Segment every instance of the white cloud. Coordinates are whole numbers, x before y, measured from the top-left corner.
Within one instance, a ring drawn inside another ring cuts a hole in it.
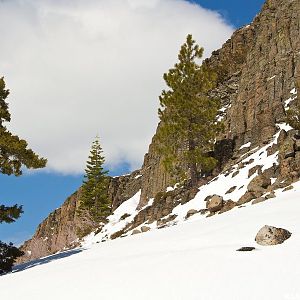
[[[100,135],[108,164],[114,166],[123,161],[129,162],[133,168],[140,166],[156,128],[157,122],[158,97],[164,85],[161,75],[176,63],[179,48],[188,33],[192,33],[197,42],[204,47],[206,56],[219,47],[230,35],[233,29],[217,13],[204,9],[197,5],[183,0],[35,0],[11,0],[0,2],[0,34],[1,38],[0,57],[0,75],[4,75],[8,86],[11,90],[9,101],[12,118],[10,128],[13,132],[26,139],[35,151],[48,158],[48,170],[69,173],[79,172],[83,170],[91,142],[96,134]]]

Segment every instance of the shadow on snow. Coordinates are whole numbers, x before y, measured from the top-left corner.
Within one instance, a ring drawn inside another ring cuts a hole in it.
[[[49,256],[38,259],[25,263],[17,265],[13,267],[12,273],[14,273],[26,270],[27,269],[33,268],[33,267],[45,264],[61,259],[66,258],[79,253],[83,251],[85,249],[80,249],[76,248],[78,249],[74,249],[62,252]]]

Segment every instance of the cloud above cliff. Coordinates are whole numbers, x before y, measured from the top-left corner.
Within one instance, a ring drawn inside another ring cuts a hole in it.
[[[192,33],[197,42],[204,47],[206,56],[219,47],[229,37],[233,30],[216,12],[210,11],[190,2],[182,0],[62,0],[58,1],[44,0],[1,0],[0,5],[0,72],[5,78],[11,94],[8,100],[12,117],[9,127],[14,133],[26,139],[35,151],[48,158],[48,170],[66,173],[82,173],[91,143],[95,135],[100,134],[108,165],[115,169],[121,162],[128,162],[133,169],[140,166],[156,128],[157,122],[158,97],[164,85],[161,75],[176,63],[179,48],[188,33]]]

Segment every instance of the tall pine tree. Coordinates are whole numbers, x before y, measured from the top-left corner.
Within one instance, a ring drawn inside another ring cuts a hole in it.
[[[24,166],[30,169],[33,169],[45,167],[47,161],[43,158],[41,158],[30,149],[27,148],[27,142],[21,139],[17,136],[8,131],[4,124],[6,122],[10,122],[11,118],[6,100],[9,94],[9,90],[6,89],[5,82],[2,76],[0,79],[0,173],[11,175],[20,176],[22,173],[21,167]],[[6,244],[0,241],[0,273],[10,271],[15,259],[23,253],[11,244]],[[18,219],[23,212],[22,207],[17,205],[9,206],[0,205],[0,223],[11,223]]]
[[[193,39],[192,35],[188,35],[185,42],[181,47],[178,57],[179,62],[163,76],[168,88],[167,90],[163,90],[159,98],[161,107],[159,110],[159,117],[161,121],[157,135],[158,149],[162,155],[165,168],[178,177],[190,179],[192,185],[196,185],[200,174],[212,170],[216,164],[216,160],[208,154],[213,149],[216,136],[223,126],[218,122],[218,113],[220,106],[219,100],[208,97],[207,94],[215,85],[216,79],[216,75],[205,66],[198,65],[197,61],[202,58],[204,49],[197,45]],[[188,175],[184,170],[183,164],[188,168]]]
[[[111,202],[108,197],[108,177],[107,175],[108,171],[105,171],[103,167],[105,160],[103,155],[103,151],[98,136],[92,144],[91,150],[88,159],[85,171],[85,175],[81,192],[80,201],[79,212],[87,211],[95,222],[105,221],[107,216],[111,213]]]

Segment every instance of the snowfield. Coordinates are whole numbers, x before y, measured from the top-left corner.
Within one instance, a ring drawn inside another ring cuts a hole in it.
[[[59,299],[110,299],[114,300],[125,299],[136,300],[157,299],[172,300],[181,299],[207,300],[212,299],[294,300],[300,299],[300,182],[293,185],[294,189],[285,192],[278,190],[275,198],[258,204],[234,209],[226,213],[207,218],[196,215],[187,221],[171,227],[100,243],[86,243],[86,247],[65,252],[16,267],[14,273],[0,277],[1,299],[48,300]],[[257,231],[265,224],[284,228],[292,232],[291,238],[281,245],[264,247],[256,244],[254,240]],[[256,250],[249,252],[239,252],[235,250],[243,246],[255,246]]]

